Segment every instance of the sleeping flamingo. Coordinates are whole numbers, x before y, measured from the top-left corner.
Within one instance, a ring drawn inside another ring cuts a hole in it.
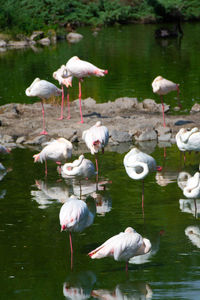
[[[157,167],[155,159],[151,156],[141,151],[135,147],[129,151],[125,156],[123,161],[125,169],[129,177],[135,180],[139,180],[142,179],[142,204],[143,216],[144,214],[144,179],[149,173],[158,170],[156,171],[161,171],[162,169],[161,167]]]
[[[101,121],[97,121],[95,125],[91,127],[87,130],[83,131],[82,136],[82,138],[85,142],[88,148],[89,149],[90,149],[92,155],[95,155],[96,166],[97,176],[97,180],[98,178],[98,168],[97,153],[98,153],[100,149],[102,149],[102,153],[104,153],[104,147],[108,144],[109,136],[109,132],[106,126],[101,125]]]
[[[39,134],[44,135],[48,134],[45,128],[44,106],[43,103],[44,99],[48,99],[53,96],[57,96],[61,94],[62,90],[57,88],[55,85],[45,80],[41,80],[38,78],[36,78],[31,85],[27,88],[25,92],[27,96],[35,97],[39,97],[41,100],[42,109],[43,119],[43,131]]]
[[[33,156],[34,160],[34,162],[41,162],[45,161],[45,175],[47,175],[47,160],[52,160],[56,162],[56,163],[60,165],[61,163],[61,161],[71,158],[72,152],[72,147],[73,149],[72,143],[64,138],[59,138],[56,140],[54,140],[50,142],[46,143],[46,145],[42,150],[40,153],[36,154]]]
[[[172,91],[177,91],[177,97],[179,102],[179,84],[177,84],[171,81],[166,79],[161,76],[157,76],[153,81],[152,84],[153,92],[159,95],[161,100],[162,105],[163,121],[163,126],[166,127],[165,119],[164,108],[163,95],[165,95]],[[180,102],[179,105],[180,107]]]
[[[71,75],[69,78],[68,75],[67,70],[65,65],[62,65],[58,70],[53,73],[53,78],[57,80],[61,86],[62,92],[61,112],[61,114],[59,120],[62,120],[63,118],[64,99],[64,85],[68,88],[70,86],[72,86],[72,79]],[[67,92],[67,98],[68,114],[67,119],[69,119],[71,118],[70,113],[70,105],[69,96],[69,92]]]
[[[148,239],[144,238],[131,227],[127,227],[125,231],[118,234],[112,237],[106,241],[100,246],[88,254],[92,259],[98,259],[111,256],[112,257],[117,261],[122,261],[120,260],[126,261],[126,271],[128,271],[128,263],[129,259],[135,256],[142,255],[148,253],[151,249],[151,243]]]
[[[81,106],[81,80],[82,82],[84,77],[88,77],[92,75],[94,76],[101,77],[108,73],[108,71],[106,70],[100,69],[94,65],[86,61],[84,61],[80,59],[76,56],[71,57],[66,64],[66,68],[69,76],[75,77],[79,79],[79,101],[80,109],[81,123],[83,123],[82,109]]]
[[[80,200],[73,195],[62,205],[62,206],[60,210],[59,216],[61,228],[61,231],[69,231],[70,246],[71,252],[71,267],[72,269],[73,261],[73,250],[71,233],[72,231],[77,232],[81,232],[86,228],[93,224],[95,214],[94,214],[88,209],[87,205],[84,201]]]

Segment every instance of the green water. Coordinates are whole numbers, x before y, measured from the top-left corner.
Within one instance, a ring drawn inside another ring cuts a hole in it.
[[[84,80],[83,87],[83,98],[91,97],[100,102],[112,101],[119,97],[125,96],[136,97],[140,100],[148,98],[152,98],[159,102],[158,97],[152,93],[151,83],[156,76],[160,75],[175,82],[180,84],[181,95],[180,96],[183,109],[190,109],[194,102],[198,102],[200,97],[199,70],[200,57],[199,56],[200,42],[199,38],[200,32],[200,23],[186,23],[182,25],[184,33],[183,39],[160,40],[154,39],[154,31],[159,26],[153,25],[131,25],[120,27],[103,28],[95,37],[90,28],[80,28],[78,31],[83,34],[84,38],[77,44],[69,44],[65,41],[59,42],[55,45],[44,48],[38,48],[36,52],[31,49],[21,50],[11,50],[4,53],[0,53],[0,95],[2,104],[13,102],[30,103],[38,100],[35,98],[29,98],[25,95],[24,91],[36,77],[48,80],[56,84],[58,83],[52,78],[52,74],[61,64],[65,64],[70,57],[77,55],[82,59],[89,61],[101,68],[108,69],[109,73],[103,78],[89,78]],[[172,105],[172,107],[177,106],[176,93],[171,93],[165,97],[166,102]],[[70,91],[71,96],[71,100],[78,98],[78,83],[76,79],[73,82],[73,87]]]
[[[163,159],[163,149],[156,147],[151,154],[163,168],[162,175],[165,180],[166,186],[158,185],[158,174],[152,173],[145,178],[144,199],[144,218],[143,215],[141,201],[142,185],[141,181],[133,181],[127,175],[123,166],[123,159],[126,152],[122,153],[105,151],[105,155],[99,155],[100,181],[108,181],[106,189],[97,191],[100,201],[106,208],[100,212],[98,207],[93,224],[81,233],[73,233],[74,256],[73,269],[71,271],[69,240],[68,233],[60,232],[59,213],[63,200],[73,193],[79,194],[79,186],[77,182],[61,180],[56,170],[56,165],[52,162],[48,162],[48,175],[45,180],[43,164],[34,164],[32,157],[36,150],[14,149],[11,154],[4,157],[0,160],[9,171],[1,181],[0,189],[0,249],[1,273],[0,277],[1,299],[64,299],[67,292],[71,295],[71,299],[107,299],[105,295],[110,295],[110,299],[198,299],[200,291],[200,257],[199,248],[191,242],[184,232],[188,226],[199,226],[200,204],[197,200],[197,210],[195,214],[193,199],[185,210],[181,210],[179,200],[184,198],[182,191],[177,184],[177,177],[180,171],[187,171],[192,175],[197,171],[199,162],[199,155],[192,154],[188,156],[184,167],[176,146],[166,148],[167,158]],[[91,260],[87,253],[112,236],[122,231],[128,226],[132,226],[140,233],[151,240],[153,251],[147,261],[139,264],[129,264],[129,271],[126,275],[124,262],[117,262],[110,258],[98,260]],[[90,193],[95,192],[95,184],[93,179],[82,185],[82,195],[87,185]],[[94,162],[94,157],[88,152],[85,156]],[[95,201],[90,198],[90,202]]]

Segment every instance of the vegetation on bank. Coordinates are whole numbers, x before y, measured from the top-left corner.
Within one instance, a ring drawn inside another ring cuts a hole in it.
[[[77,26],[84,25],[98,26],[105,25],[110,25],[116,23],[145,22],[151,22],[166,21],[178,19],[185,20],[200,20],[200,0],[61,0],[5,0],[0,0],[0,30],[18,32],[30,33],[34,30],[54,28],[56,30],[69,24]]]

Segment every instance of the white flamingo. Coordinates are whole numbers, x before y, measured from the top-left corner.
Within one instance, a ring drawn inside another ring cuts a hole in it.
[[[97,121],[95,125],[91,127],[87,130],[83,131],[82,135],[82,139],[85,141],[86,145],[90,150],[92,155],[95,155],[96,167],[97,175],[98,177],[98,163],[96,154],[102,149],[102,153],[104,153],[104,147],[108,144],[109,136],[109,132],[106,126],[101,125],[101,121]]]
[[[62,65],[58,70],[53,73],[53,78],[58,81],[61,86],[62,92],[61,112],[61,114],[59,120],[62,120],[63,118],[64,99],[64,85],[68,88],[70,86],[72,86],[72,78],[70,75],[68,78],[68,73],[65,65]],[[68,114],[67,119],[69,119],[71,118],[70,113],[70,105],[69,96],[69,92],[67,92],[67,98]]]
[[[27,88],[25,92],[27,96],[34,97],[39,97],[41,100],[42,109],[43,119],[43,131],[39,134],[43,134],[46,135],[47,133],[46,129],[45,128],[45,124],[44,107],[43,103],[44,99],[48,99],[53,96],[59,96],[62,92],[62,90],[57,88],[55,85],[45,80],[41,80],[38,78],[36,78],[31,85]]]
[[[183,190],[183,194],[188,198],[190,198],[195,199],[200,197],[200,173],[198,172],[197,172],[191,177],[187,179],[186,185]]]
[[[177,96],[179,100],[179,84],[173,82],[162,77],[163,76],[158,76],[153,80],[152,84],[153,92],[159,95],[162,103],[163,122],[164,127],[166,127],[164,111],[163,95],[165,95],[172,91],[177,91]],[[180,107],[180,102],[179,105]]]
[[[92,224],[94,220],[94,214],[88,209],[87,205],[84,201],[80,200],[73,195],[68,199],[68,201],[67,202],[63,204],[60,210],[59,216],[61,228],[61,231],[69,231],[70,246],[71,252],[71,268],[73,264],[73,250],[71,232],[81,232],[86,228],[92,225]]]
[[[44,147],[40,153],[36,154],[33,156],[34,160],[34,162],[39,162],[43,163],[44,160],[45,162],[45,173],[47,176],[47,165],[46,161],[48,160],[52,160],[56,162],[56,163],[60,165],[61,163],[61,161],[66,160],[71,158],[72,152],[72,147],[73,149],[72,143],[64,138],[60,138],[47,143],[45,144],[48,144]]]
[[[128,271],[128,263],[129,259],[135,256],[142,255],[148,253],[151,249],[151,243],[148,239],[144,238],[139,234],[131,227],[127,227],[125,231],[118,234],[112,237],[105,242],[100,246],[88,254],[92,259],[98,259],[111,256],[112,257],[117,261],[122,261],[120,260],[126,261],[126,271]]]
[[[75,77],[79,79],[79,101],[80,107],[81,123],[83,123],[82,109],[81,106],[81,81],[82,81],[84,77],[94,76],[101,77],[108,73],[108,71],[106,70],[101,69],[90,63],[86,61],[84,61],[80,59],[76,56],[71,57],[66,64],[67,71],[69,76]]]
[[[158,170],[156,171],[161,171],[162,169],[161,167],[157,167],[155,159],[151,156],[139,150],[139,149],[135,147],[129,151],[125,156],[123,161],[126,172],[130,178],[135,179],[133,180],[138,180],[142,179],[142,204],[143,216],[144,214],[144,179],[149,173]]]

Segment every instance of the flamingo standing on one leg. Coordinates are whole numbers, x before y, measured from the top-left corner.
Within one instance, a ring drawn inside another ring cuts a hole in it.
[[[84,201],[77,199],[73,194],[68,200],[66,203],[64,203],[60,210],[59,216],[61,228],[61,232],[65,230],[69,231],[70,246],[71,252],[71,269],[73,265],[73,250],[71,233],[72,231],[77,232],[81,232],[92,224],[94,220],[94,214],[88,209],[87,205]]]
[[[41,100],[42,107],[43,121],[43,130],[40,134],[46,135],[47,133],[46,129],[45,128],[44,106],[43,103],[44,99],[48,99],[53,96],[57,96],[61,94],[62,90],[57,88],[55,85],[45,80],[41,80],[38,78],[36,78],[31,85],[27,88],[25,92],[27,96],[35,97],[39,97]]]
[[[101,69],[90,63],[86,61],[84,61],[80,59],[76,56],[71,57],[66,64],[67,72],[68,72],[68,76],[77,77],[79,80],[79,99],[80,109],[81,123],[83,123],[82,109],[81,106],[81,81],[82,81],[84,77],[88,77],[92,75],[99,77],[101,77],[108,73],[108,71],[106,70]]]
[[[62,120],[63,118],[64,99],[64,86],[62,85],[66,85],[67,89],[70,86],[72,86],[72,76],[68,77],[68,72],[67,74],[66,66],[64,65],[62,65],[58,70],[53,73],[53,78],[57,80],[58,80],[59,84],[61,85],[62,93],[61,111],[61,114],[59,120]],[[69,93],[67,90],[67,98],[68,114],[67,119],[69,119],[71,118],[70,111],[70,104],[69,97]]]
[[[112,237],[105,242],[100,246],[94,250],[89,253],[88,255],[93,259],[97,258],[98,259],[111,256],[112,257],[117,261],[121,260],[126,261],[126,271],[128,271],[128,263],[129,259],[135,256],[142,255],[148,253],[151,249],[151,243],[148,239],[144,238],[131,227],[127,227],[125,231],[118,234]]]
[[[98,163],[96,154],[98,153],[100,149],[102,149],[102,153],[104,153],[104,147],[108,144],[109,136],[109,132],[106,126],[101,125],[101,121],[97,121],[96,124],[87,130],[83,131],[82,136],[82,138],[85,142],[88,148],[91,152],[91,154],[95,155],[96,166],[97,176],[97,183],[98,181]]]
[[[156,163],[155,159],[151,156],[141,151],[135,147],[129,151],[125,156],[123,161],[125,169],[129,177],[135,180],[138,180],[142,179],[142,203],[143,217],[144,215],[144,178],[150,173],[148,172],[157,171],[161,171],[162,169],[161,167],[156,165]]]
[[[47,143],[46,142],[47,146],[44,147],[40,153],[36,154],[33,156],[34,160],[34,162],[41,162],[45,161],[45,175],[47,175],[47,164],[46,160],[52,160],[56,162],[56,163],[60,165],[61,163],[61,161],[71,158],[72,152],[72,147],[73,149],[72,143],[64,138],[60,138]]]
[[[162,104],[163,122],[163,126],[166,127],[165,119],[164,108],[163,95],[165,95],[172,91],[177,91],[177,94],[178,102],[181,102],[179,100],[179,84],[173,82],[162,77],[163,76],[158,76],[153,80],[152,84],[153,92],[158,94],[160,97]],[[179,103],[179,107],[180,105],[180,103]]]

